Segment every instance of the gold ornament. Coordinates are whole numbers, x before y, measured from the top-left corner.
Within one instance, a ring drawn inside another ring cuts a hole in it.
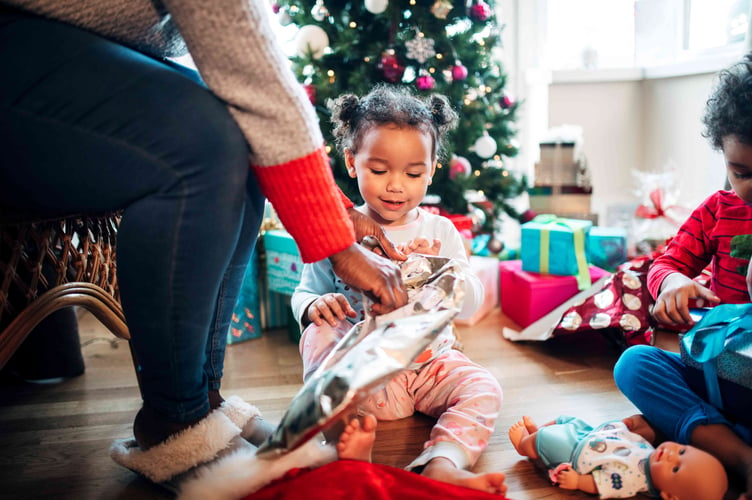
[[[431,12],[436,18],[444,20],[448,17],[449,12],[454,8],[451,2],[447,0],[437,0],[430,9]]]

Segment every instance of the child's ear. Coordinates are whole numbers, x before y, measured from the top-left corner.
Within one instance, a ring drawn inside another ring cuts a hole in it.
[[[348,175],[352,178],[356,178],[357,174],[356,175],[354,155],[349,148],[345,148],[344,153],[345,164],[348,172]]]
[[[428,184],[431,185],[432,183],[432,179],[435,174],[435,173],[437,166],[437,162],[435,159],[431,167],[428,178]]]

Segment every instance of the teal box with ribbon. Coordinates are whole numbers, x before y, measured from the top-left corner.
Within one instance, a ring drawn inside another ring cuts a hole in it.
[[[564,218],[560,218],[553,215],[544,214],[537,217],[521,226],[521,245],[520,249],[523,271],[566,276],[576,276],[579,290],[584,290],[591,285],[586,254],[586,243],[588,232],[592,225],[592,221]]]
[[[716,408],[723,408],[718,379],[722,378],[752,390],[752,303],[745,304],[722,304],[707,311],[702,319],[695,324],[693,328],[684,334],[680,342],[680,353],[685,364],[703,371],[710,401]]]

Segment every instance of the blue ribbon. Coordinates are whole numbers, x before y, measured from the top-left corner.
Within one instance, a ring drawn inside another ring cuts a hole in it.
[[[717,372],[717,358],[724,350],[726,346],[731,340],[740,335],[752,332],[752,303],[744,304],[723,304],[710,309],[698,323],[682,337],[682,342],[686,353],[693,359],[702,365],[710,403],[717,408],[722,408],[722,403]]]

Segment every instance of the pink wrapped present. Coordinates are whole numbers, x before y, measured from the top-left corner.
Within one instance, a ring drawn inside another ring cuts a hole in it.
[[[508,317],[524,328],[545,315],[578,293],[578,286],[575,276],[546,275],[522,270],[521,260],[500,261],[500,292],[501,310]],[[602,277],[611,273],[594,266],[589,266],[591,282],[595,282]]]

